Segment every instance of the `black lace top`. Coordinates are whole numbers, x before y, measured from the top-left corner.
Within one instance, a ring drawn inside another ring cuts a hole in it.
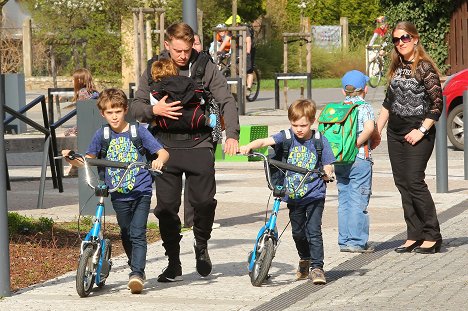
[[[429,118],[438,121],[443,108],[442,91],[439,77],[435,69],[432,64],[426,61],[420,61],[417,66],[415,75],[411,76],[411,62],[404,61],[396,70],[387,90],[383,106],[389,110],[388,131],[390,135],[404,136],[413,129],[420,127],[424,119]]]

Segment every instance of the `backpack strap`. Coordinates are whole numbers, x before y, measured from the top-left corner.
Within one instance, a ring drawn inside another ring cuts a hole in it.
[[[106,157],[110,142],[110,128],[109,124],[105,124],[103,125],[102,126],[103,134],[101,138],[101,148],[98,155],[96,156],[100,159],[104,159]]]
[[[191,77],[195,80],[197,87],[206,91],[204,88],[204,82],[203,80],[205,73],[206,66],[209,61],[212,61],[210,56],[204,52],[200,52],[197,58],[193,64],[191,70]]]
[[[292,133],[290,129],[286,130],[282,130],[281,133],[283,134],[284,140],[282,144],[282,157],[281,161],[285,163],[287,163],[287,158],[288,160],[289,153],[292,143]]]
[[[313,140],[314,146],[316,150],[317,154],[317,161],[315,167],[316,169],[319,165],[319,167],[322,167],[322,159],[323,145],[322,136],[320,132],[321,131],[314,131],[313,136]]]
[[[143,145],[141,137],[138,134],[138,130],[139,124],[136,122],[131,122],[129,128],[131,136],[131,141],[141,155],[144,156],[146,155],[146,150]]]
[[[152,85],[150,84],[154,82],[154,81],[152,77],[151,70],[152,72],[152,65],[155,61],[159,60],[159,56],[157,55],[156,55],[147,61],[147,71],[148,81],[148,85]]]

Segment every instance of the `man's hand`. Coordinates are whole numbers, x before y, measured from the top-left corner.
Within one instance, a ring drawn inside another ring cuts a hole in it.
[[[236,154],[239,150],[239,145],[238,141],[232,138],[227,138],[224,147],[224,153],[229,155],[231,156],[236,155]]]
[[[180,103],[180,101],[176,101],[171,103],[166,103],[167,98],[168,96],[166,95],[159,101],[154,105],[153,106],[153,114],[159,116],[167,117],[168,118],[177,120],[179,116],[183,114],[180,112],[176,112],[181,109],[182,109],[182,106],[178,106]]]

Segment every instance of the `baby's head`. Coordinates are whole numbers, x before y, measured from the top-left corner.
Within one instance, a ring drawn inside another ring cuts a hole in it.
[[[154,81],[160,81],[162,78],[170,76],[177,76],[178,74],[178,68],[170,58],[168,59],[161,59],[154,62],[153,63],[151,67],[151,75]]]

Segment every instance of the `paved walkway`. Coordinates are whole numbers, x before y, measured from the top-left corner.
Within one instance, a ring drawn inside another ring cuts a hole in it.
[[[219,203],[216,218],[221,227],[214,230],[209,245],[210,255],[214,265],[212,275],[201,279],[195,271],[195,261],[192,249],[193,237],[191,232],[186,232],[181,243],[184,281],[170,284],[158,283],[155,278],[167,264],[160,241],[150,245],[148,250],[147,281],[143,295],[131,295],[126,288],[129,273],[124,256],[113,258],[114,265],[105,287],[94,291],[87,299],[80,299],[76,293],[74,272],[20,291],[11,297],[0,300],[0,310],[88,310],[101,306],[106,310],[361,310],[466,310],[466,293],[468,289],[468,273],[465,267],[468,248],[467,220],[468,216],[468,182],[463,179],[463,153],[448,147],[449,193],[436,193],[435,154],[429,162],[426,180],[435,200],[444,241],[441,253],[433,255],[409,254],[398,254],[392,251],[406,238],[399,194],[393,183],[392,175],[384,141],[375,152],[373,192],[369,208],[371,220],[371,240],[377,251],[372,254],[340,253],[337,244],[337,193],[335,184],[330,184],[323,219],[323,232],[325,248],[325,267],[328,283],[324,286],[317,286],[307,281],[295,282],[294,276],[298,261],[289,226],[285,231],[270,270],[271,278],[263,287],[252,287],[247,272],[247,254],[251,250],[257,232],[263,222],[269,193],[265,183],[261,162],[217,162],[217,198]],[[67,178],[64,186],[66,191],[60,195],[57,190],[47,189],[43,210],[18,208],[26,215],[45,215],[56,219],[75,218],[78,210],[76,186],[77,178]],[[35,207],[34,181],[21,179],[22,175],[32,176],[37,173],[37,169],[25,171],[21,168],[11,170],[10,175],[17,180],[12,185],[13,191],[9,192],[9,207],[17,206],[16,202],[32,201]],[[288,126],[285,112],[253,108],[250,116],[241,117],[241,124],[268,124],[270,133]],[[287,213],[283,208],[279,215],[279,229],[287,224]],[[377,113],[381,95],[376,95],[373,103]]]

